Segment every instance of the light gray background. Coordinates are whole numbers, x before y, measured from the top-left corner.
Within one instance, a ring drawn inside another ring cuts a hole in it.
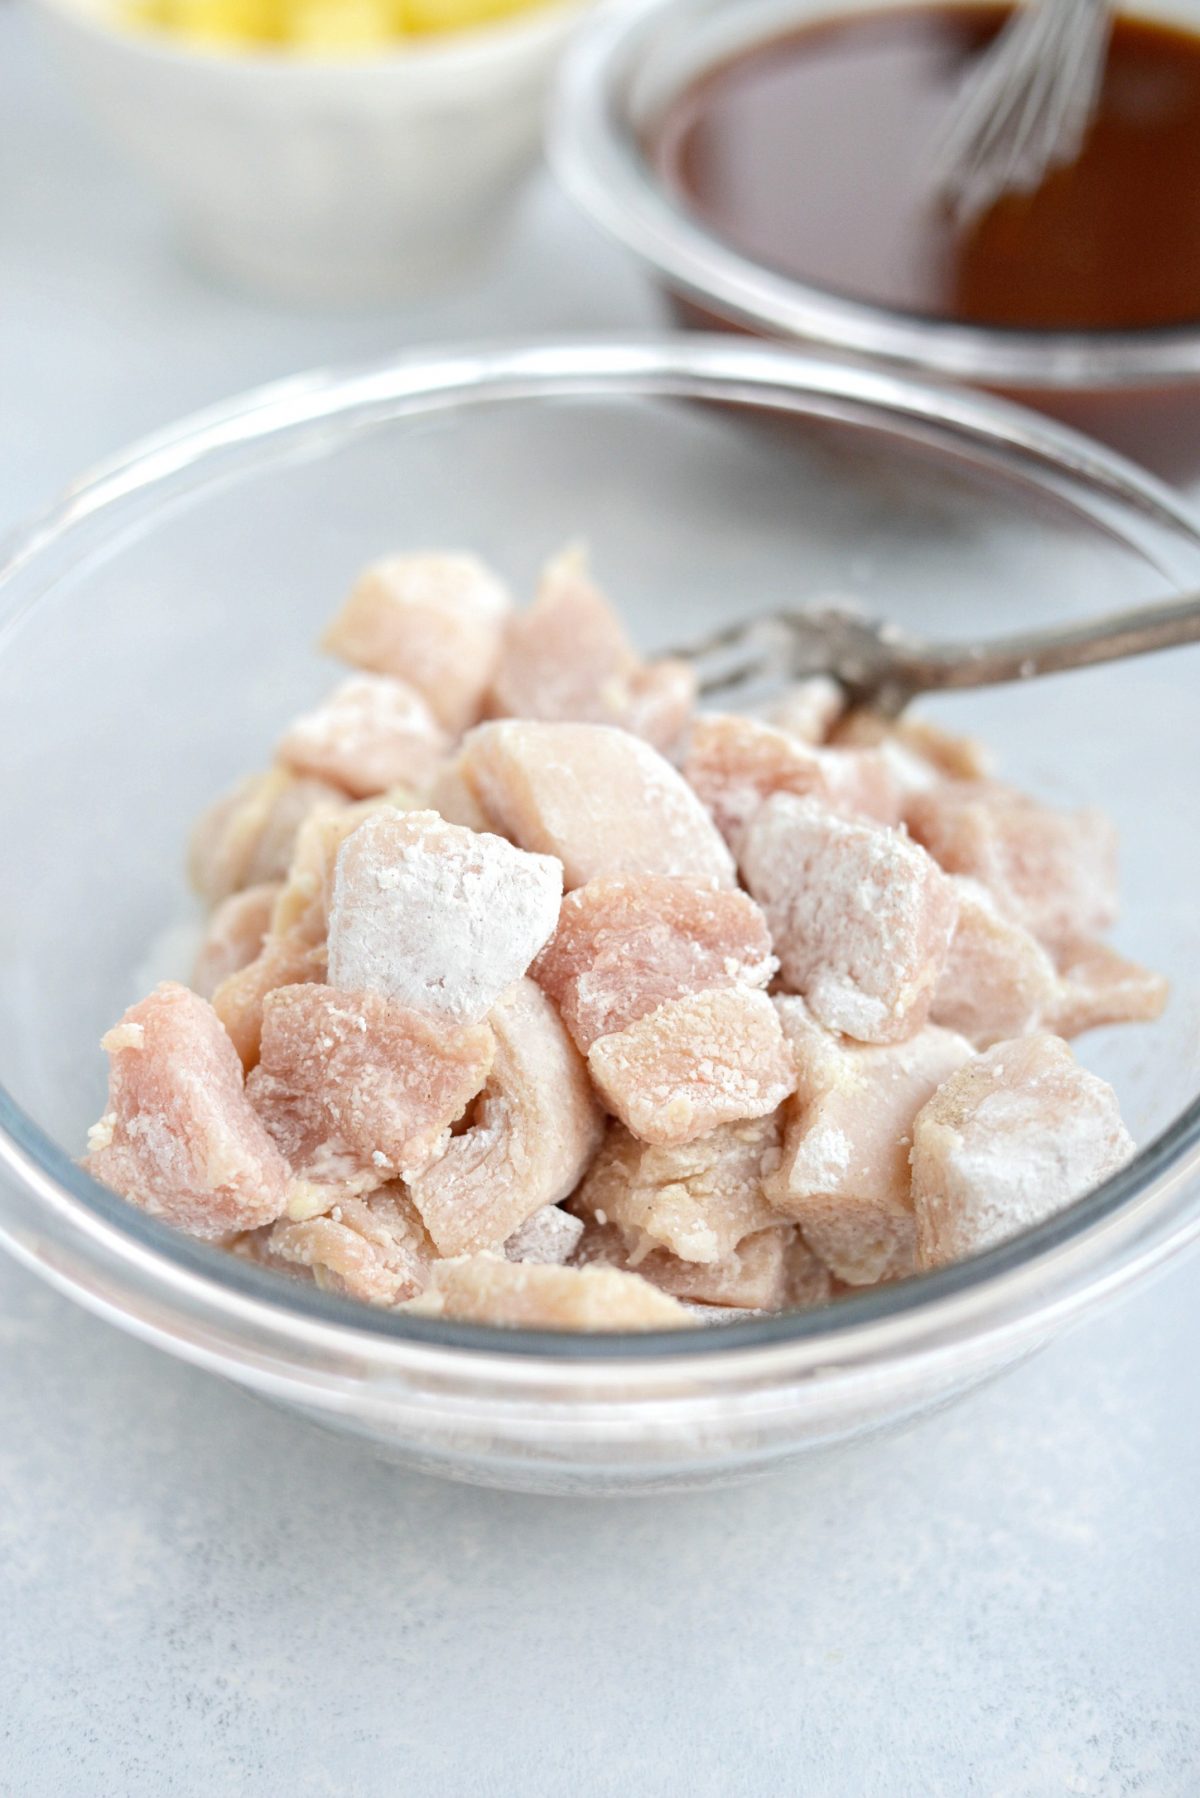
[[[820,1798],[1049,1798],[1053,1794],[1187,1798],[1200,1791],[1200,1313],[1194,1260],[958,1409],[910,1431],[740,1491],[632,1501],[539,1500],[454,1488],[396,1472],[112,1331],[0,1260],[0,1792],[7,1798],[114,1798],[287,1793],[302,1798],[594,1795],[816,1794]],[[78,120],[19,12],[0,19],[0,526],[35,507],[87,463],[183,412],[268,377],[434,338],[657,322],[643,282],[539,182],[505,261],[469,293],[403,312],[338,320],[291,314],[218,292],[174,260],[153,209]]]

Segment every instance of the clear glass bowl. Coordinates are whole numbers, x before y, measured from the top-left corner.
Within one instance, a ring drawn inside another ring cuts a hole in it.
[[[848,0],[625,0],[600,10],[575,38],[560,71],[549,133],[551,158],[567,190],[591,217],[656,275],[684,323],[741,329],[861,359],[876,366],[983,387],[1019,399],[1099,437],[1173,480],[1200,475],[1200,316],[1192,326],[1117,332],[990,328],[920,317],[802,283],[739,253],[676,200],[657,174],[644,147],[668,104],[703,73],[747,48],[812,22],[854,10]],[[1153,15],[1194,29],[1195,14],[1183,0],[1159,0]],[[868,0],[873,9],[910,6],[913,0]]]
[[[0,1234],[13,1253],[82,1303],[159,1346],[414,1464],[463,1478],[540,1490],[647,1489],[732,1476],[914,1414],[972,1386],[1180,1249],[1198,1230],[1200,964],[1194,781],[1200,742],[1194,651],[944,704],[947,723],[969,719],[995,743],[1011,775],[1061,800],[1102,800],[1127,845],[1125,946],[1171,973],[1176,997],[1162,1025],[1087,1038],[1085,1058],[1114,1081],[1144,1150],[1126,1171],[1049,1223],[972,1263],[811,1312],[681,1334],[579,1337],[459,1326],[368,1311],[175,1236],[90,1181],[72,1162],[104,1101],[100,1033],[148,981],[147,946],[188,908],[181,862],[190,819],[233,776],[264,761],[282,721],[331,679],[309,646],[360,563],[396,547],[467,545],[528,586],[542,557],[569,536],[590,537],[599,570],[649,647],[744,613],[840,589],[918,629],[986,632],[1085,612],[1200,583],[1200,530],[1182,504],[1131,467],[1033,416],[976,395],[924,387],[743,340],[687,338],[643,343],[569,344],[469,351],[281,384],[189,421],[80,483],[12,546],[0,576],[0,761],[6,770],[0,945]]]

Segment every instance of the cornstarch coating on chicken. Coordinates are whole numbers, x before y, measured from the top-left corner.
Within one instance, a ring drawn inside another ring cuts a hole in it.
[[[982,746],[921,718],[876,716],[823,676],[798,682],[757,715],[699,711],[692,668],[642,653],[577,550],[552,556],[527,602],[473,554],[421,551],[380,558],[354,581],[322,644],[346,666],[323,700],[268,732],[263,767],[216,800],[193,830],[188,874],[208,913],[189,988],[168,981],[130,1008],[104,1038],[110,1089],[82,1165],[131,1205],[241,1258],[247,1280],[307,1283],[345,1302],[455,1324],[556,1331],[683,1330],[820,1306],[987,1251],[1088,1192],[1134,1154],[1112,1088],[1077,1063],[1064,1038],[1160,1017],[1167,983],[1107,941],[1117,905],[1115,833],[1099,811],[1060,811],[997,781]]]
[[[268,993],[288,984],[325,981],[327,970],[327,933],[337,855],[343,841],[366,817],[393,804],[386,798],[353,804],[317,805],[298,830],[286,876],[278,893],[261,949],[253,959],[226,977],[213,993],[213,1004],[248,1071],[258,1059],[264,1001]]]
[[[745,882],[768,918],[786,987],[803,995],[820,1023],[865,1042],[887,1043],[904,1040],[924,1024],[949,954],[959,904],[954,887],[929,854],[899,832],[874,824],[840,817],[814,801],[781,794],[769,799],[752,818],[744,836],[740,859]]]
[[[919,1261],[925,1267],[939,1266],[983,1251],[1054,1213],[1107,1178],[1130,1159],[1135,1148],[1120,1118],[1115,1095],[1106,1083],[1077,1065],[1068,1046],[1056,1036],[1040,1034],[997,1045],[963,1067],[930,1098],[917,1115],[913,1128],[912,1179]]]
[[[554,857],[526,853],[497,836],[447,824],[433,811],[402,813],[391,809],[368,817],[347,837],[339,850],[328,936],[330,982],[347,990],[373,990],[399,1002],[462,1022],[478,1022],[511,984],[522,976],[555,929],[562,889],[562,867]]]

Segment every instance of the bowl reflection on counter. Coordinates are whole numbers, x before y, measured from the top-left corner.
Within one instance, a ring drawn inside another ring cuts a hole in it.
[[[683,1334],[568,1336],[453,1324],[369,1310],[183,1238],[96,1185],[73,1162],[104,1104],[103,1031],[135,995],[148,946],[186,905],[182,863],[189,822],[212,795],[266,756],[282,722],[329,684],[312,644],[357,568],[389,550],[452,545],[482,553],[527,593],[547,551],[578,535],[647,649],[679,641],[738,615],[846,590],[913,629],[938,633],[1015,629],[1200,585],[1200,528],[1183,505],[1137,470],[1036,418],[991,401],[742,340],[686,336],[638,343],[567,343],[449,352],[339,375],[297,378],[186,422],[79,484],[12,546],[0,573],[0,759],[23,776],[5,786],[6,883],[0,953],[0,1237],[17,1256],[78,1301],[142,1338],[410,1464],[481,1483],[550,1491],[648,1490],[734,1477],[913,1416],[999,1370],[1170,1257],[1200,1232],[1200,1078],[1194,1022],[1200,1003],[1200,844],[1187,829],[1200,727],[1190,688],[1199,654],[1090,672],[943,703],[947,725],[975,724],[1013,777],[1067,803],[1099,799],[1115,818],[1126,853],[1123,948],[1172,974],[1174,1003],[1161,1025],[1085,1038],[1082,1059],[1112,1082],[1143,1152],[1117,1177],[1054,1219],[976,1261],[809,1311]]]
[[[685,208],[667,188],[645,148],[671,101],[707,71],[754,44],[851,9],[825,0],[626,0],[597,14],[578,33],[560,71],[549,136],[551,156],[564,186],[586,212],[658,277],[676,318],[687,325],[774,337],[909,374],[970,384],[1034,407],[1098,438],[1178,483],[1200,475],[1200,325],[1124,331],[1044,331],[998,328],[918,317],[802,283],[742,255]],[[870,0],[879,9],[910,6],[912,0]]]

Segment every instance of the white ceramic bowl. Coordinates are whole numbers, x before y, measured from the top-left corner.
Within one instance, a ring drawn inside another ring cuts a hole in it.
[[[426,39],[360,58],[322,61],[276,53],[228,53],[192,48],[169,36],[128,29],[117,20],[110,0],[38,0],[40,14],[82,98],[166,201],[191,252],[219,273],[260,290],[317,303],[375,301],[433,287],[468,268],[492,248],[506,224],[522,178],[537,157],[545,97],[557,56],[581,8],[581,0],[566,0],[475,31]]]

